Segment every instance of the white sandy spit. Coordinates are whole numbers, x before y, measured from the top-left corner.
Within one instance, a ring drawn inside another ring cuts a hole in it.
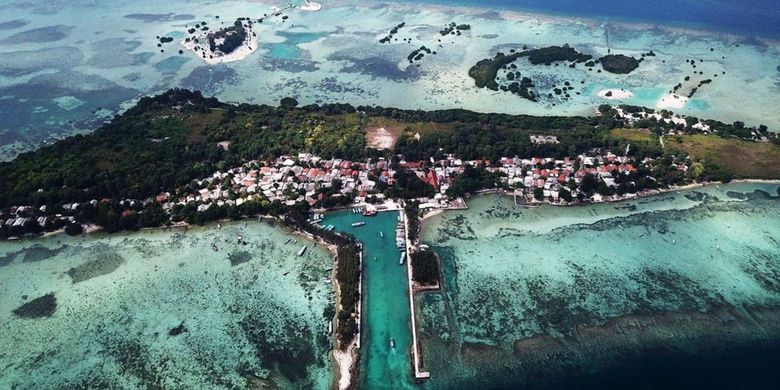
[[[632,92],[622,89],[606,89],[598,92],[598,96],[605,99],[614,100],[626,99],[630,98],[634,96]]]
[[[666,94],[656,103],[656,108],[663,109],[683,109],[686,105],[690,98],[674,94]]]

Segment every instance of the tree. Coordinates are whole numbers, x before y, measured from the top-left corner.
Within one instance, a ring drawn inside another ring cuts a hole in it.
[[[539,201],[543,200],[544,196],[544,192],[542,188],[536,187],[533,192],[534,194],[534,198],[538,201]]]
[[[289,97],[285,97],[280,100],[280,107],[290,109],[297,107],[299,103],[298,102],[295,98]]]
[[[81,234],[83,232],[83,228],[81,224],[76,223],[72,223],[68,225],[67,225],[64,230],[67,235],[73,236]]]

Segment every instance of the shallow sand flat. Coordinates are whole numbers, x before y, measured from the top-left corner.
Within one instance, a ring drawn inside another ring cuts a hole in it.
[[[179,41],[193,24],[205,21],[213,28],[222,27],[239,17],[259,18],[270,11],[271,2],[236,1],[225,7],[220,3],[186,2],[182,0],[126,2],[111,0],[98,4],[80,1],[35,7],[22,2],[3,3],[0,10],[30,21],[24,29],[43,29],[63,25],[76,27],[57,33],[56,39],[22,45],[0,45],[0,110],[6,119],[0,126],[0,154],[4,160],[18,154],[17,140],[29,149],[52,137],[90,131],[139,95],[156,93],[175,86],[199,89],[224,100],[236,102],[274,103],[291,94],[303,104],[315,102],[342,102],[420,109],[464,108],[473,110],[544,115],[590,115],[604,100],[597,95],[603,89],[626,89],[635,95],[620,102],[656,107],[661,98],[695,71],[703,71],[690,80],[713,79],[678,111],[700,117],[767,125],[773,130],[780,129],[780,121],[771,102],[780,100],[778,43],[715,33],[697,33],[648,25],[628,24],[500,11],[486,13],[481,9],[418,5],[406,3],[328,2],[318,13],[289,9],[286,23],[275,17],[254,25],[259,47],[243,60],[209,67],[189,52],[179,55]],[[521,72],[537,80],[538,92],[545,95],[568,81],[575,87],[570,101],[555,98],[536,104],[506,93],[477,89],[467,74],[471,65],[504,49],[567,44],[597,57],[611,52],[637,56],[652,49],[658,56],[648,58],[628,77],[579,68],[531,66],[518,60]],[[450,22],[471,24],[472,28],[461,36],[440,36],[439,30]],[[423,45],[437,52],[409,65],[407,56]],[[378,43],[391,28],[402,21],[407,23],[389,44]],[[158,49],[156,36],[172,36],[177,40]],[[0,40],[19,32],[1,29]],[[84,104],[63,106],[63,99]],[[685,60],[696,59],[695,69]]]
[[[284,244],[291,236],[287,231],[258,222],[241,223],[189,230],[152,231],[85,238],[61,236],[0,244],[1,281],[0,320],[2,346],[15,353],[0,355],[0,361],[5,370],[0,387],[49,388],[66,384],[106,388],[137,388],[155,383],[167,386],[192,388],[207,384],[211,388],[242,386],[249,378],[284,388],[299,388],[306,385],[324,389],[332,380],[329,358],[330,346],[324,312],[332,303],[332,288],[321,281],[332,265],[330,252],[297,236],[298,244]],[[35,319],[19,318],[10,312],[23,303],[53,291],[58,305],[52,317]],[[183,323],[186,331],[173,337],[168,333]],[[310,248],[303,257],[297,257],[297,250],[306,242]],[[108,261],[110,267],[84,266]],[[236,244],[236,236],[242,235],[247,245]],[[217,245],[219,252],[212,251],[211,243]],[[78,274],[67,271],[81,267]]]
[[[472,200],[468,211],[439,214],[426,222],[422,236],[444,258],[445,292],[420,296],[426,365],[432,374],[431,388],[462,388],[467,385],[546,384],[557,370],[572,376],[589,374],[604,381],[610,366],[646,361],[649,367],[658,362],[648,351],[685,351],[695,357],[699,353],[733,358],[737,352],[725,351],[716,341],[729,336],[729,347],[750,349],[753,343],[772,349],[780,336],[773,321],[780,309],[780,246],[776,238],[779,234],[780,196],[778,185],[750,183],[714,186],[622,203],[569,208],[514,209],[510,200],[487,196]],[[764,352],[747,352],[746,361],[755,362]],[[692,360],[674,355],[669,360],[680,359],[682,368]],[[631,326],[650,329],[643,333],[630,330]],[[474,370],[488,370],[475,380]],[[603,344],[612,336],[614,349]]]

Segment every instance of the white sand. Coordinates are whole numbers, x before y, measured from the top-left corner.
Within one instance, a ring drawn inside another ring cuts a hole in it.
[[[673,94],[665,94],[657,103],[656,108],[662,109],[683,109],[686,105],[690,98],[682,96]]]
[[[631,92],[623,89],[606,89],[598,92],[598,96],[605,99],[612,100],[616,100],[632,98],[635,95]]]
[[[346,389],[350,386],[352,379],[352,369],[355,361],[356,345],[354,342],[348,347],[347,352],[339,350],[334,350],[334,356],[338,366],[339,376],[339,389],[342,390]]]
[[[258,47],[258,40],[251,28],[246,28],[247,32],[247,38],[241,46],[232,52],[226,55],[219,52],[212,52],[209,47],[206,37],[206,33],[197,36],[199,43],[194,43],[193,41],[187,42],[183,39],[180,43],[188,50],[194,52],[196,56],[210,65],[233,62],[243,60],[255,51]],[[205,59],[203,54],[205,52]]]

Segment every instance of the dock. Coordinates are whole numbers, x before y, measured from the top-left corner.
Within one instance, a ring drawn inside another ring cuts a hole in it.
[[[401,210],[401,215],[403,215],[404,233],[407,251],[405,252],[408,283],[408,293],[411,315],[412,349],[414,380],[421,380],[430,378],[430,373],[421,369],[422,361],[419,351],[420,347],[418,343],[414,297],[413,281],[412,276],[412,268],[408,250],[411,248],[411,242],[409,241],[408,230],[408,220],[405,215],[403,210]]]

